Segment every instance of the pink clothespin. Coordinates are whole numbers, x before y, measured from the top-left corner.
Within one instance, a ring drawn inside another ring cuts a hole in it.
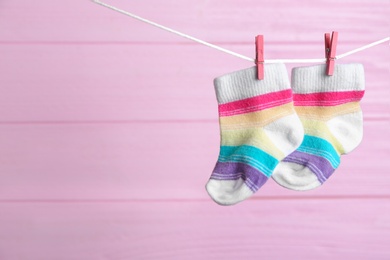
[[[326,70],[326,74],[329,75],[333,75],[335,63],[336,55],[336,51],[338,36],[338,32],[333,31],[332,33],[332,37],[331,38],[329,33],[325,33],[325,56],[327,60],[326,63],[327,65]]]
[[[257,75],[259,80],[265,79],[264,78],[264,40],[263,35],[257,35],[255,39],[256,47],[256,58],[255,62],[257,67]]]

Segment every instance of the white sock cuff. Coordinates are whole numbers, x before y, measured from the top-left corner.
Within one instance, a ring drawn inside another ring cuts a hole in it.
[[[214,84],[217,98],[219,104],[222,104],[268,93],[289,89],[290,85],[287,71],[284,64],[264,64],[264,80],[257,80],[257,71],[256,67],[253,67],[230,73],[217,78],[214,80]]]
[[[333,75],[331,76],[326,75],[326,64],[304,67],[297,67],[292,70],[292,81],[291,85],[294,93],[299,94],[309,93],[326,92],[351,91],[356,90],[364,90],[365,88],[364,69],[362,64],[352,63],[354,64],[336,64],[335,66]]]

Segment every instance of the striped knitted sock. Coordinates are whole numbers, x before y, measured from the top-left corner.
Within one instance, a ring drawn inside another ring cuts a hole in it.
[[[315,188],[323,184],[331,175],[340,164],[340,155],[348,153],[358,146],[362,139],[363,133],[362,122],[362,114],[359,102],[364,94],[364,70],[362,64],[345,64],[337,65],[333,76],[325,76],[325,65],[295,68],[292,74],[292,82],[294,105],[304,127],[305,133],[304,140],[298,149],[291,154],[278,165],[273,175],[273,179],[282,186],[295,190],[307,190]]]
[[[239,202],[249,197],[263,185],[271,175],[278,162],[296,149],[303,140],[303,128],[293,107],[291,90],[286,69],[283,64],[265,65],[265,80],[257,80],[255,67],[231,73],[215,79],[214,83],[218,102],[221,139],[221,146],[218,160],[206,188],[212,199],[220,205],[231,205]]]

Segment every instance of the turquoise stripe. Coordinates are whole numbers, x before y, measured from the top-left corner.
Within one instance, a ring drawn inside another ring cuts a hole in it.
[[[247,164],[257,169],[267,176],[269,177],[278,163],[277,159],[263,151],[257,148],[252,146],[243,145],[241,146],[221,146],[218,161],[223,162],[229,162],[242,163]]]
[[[296,150],[306,153],[322,157],[328,160],[332,166],[333,168],[337,168],[339,166],[340,162],[340,157],[334,148],[331,143],[330,143],[324,139],[318,137],[307,135],[305,135],[301,146]]]

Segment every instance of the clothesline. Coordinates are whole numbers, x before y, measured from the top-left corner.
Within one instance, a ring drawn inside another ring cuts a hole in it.
[[[186,34],[180,32],[165,26],[159,24],[141,17],[120,9],[116,7],[109,5],[98,0],[91,0],[94,2],[105,7],[123,14],[153,26],[180,36],[196,42],[212,48],[226,53],[234,56],[248,61],[255,62],[255,59],[248,57],[213,44],[207,42]],[[266,59],[263,63],[319,63],[326,62],[326,58],[321,58],[317,59]],[[383,43],[390,41],[390,36],[385,38],[377,41],[363,46],[340,55],[336,55],[336,59],[340,59],[350,55],[364,50]]]

